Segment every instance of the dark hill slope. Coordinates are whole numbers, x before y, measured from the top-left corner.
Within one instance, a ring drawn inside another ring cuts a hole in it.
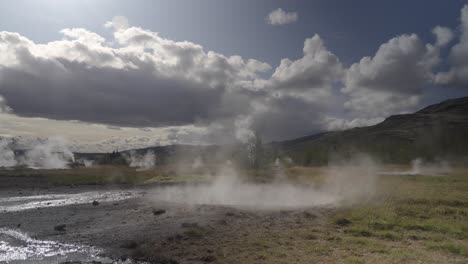
[[[459,158],[468,157],[468,97],[453,99],[429,106],[415,113],[390,116],[382,122],[373,126],[352,129],[344,131],[330,132],[295,140],[287,141],[277,144],[283,154],[291,157],[297,162],[305,165],[326,163],[330,157],[335,155],[348,156],[362,151],[376,156],[386,162],[406,162],[419,157],[428,159],[443,158]]]

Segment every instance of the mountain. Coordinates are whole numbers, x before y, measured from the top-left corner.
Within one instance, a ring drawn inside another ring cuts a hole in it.
[[[295,162],[306,165],[326,163],[333,155],[348,156],[360,152],[368,153],[379,158],[385,162],[401,163],[410,161],[415,158],[436,159],[458,159],[468,157],[468,96],[444,101],[427,107],[412,114],[403,114],[390,116],[382,122],[373,126],[357,128],[341,131],[329,132],[287,141],[276,143],[277,147],[283,155],[291,157]]]
[[[452,99],[426,107],[412,114],[403,114],[390,116],[380,123],[372,126],[355,128],[347,130],[326,132],[280,142],[265,143],[261,152],[262,157],[255,157],[266,162],[273,162],[277,157],[290,158],[295,164],[304,165],[319,165],[327,163],[333,157],[349,157],[358,153],[364,153],[369,154],[387,163],[407,163],[417,158],[423,158],[427,160],[442,159],[461,159],[468,160],[468,97]],[[76,157],[81,158],[101,161],[105,163],[121,162],[124,157],[118,155],[130,155],[134,153],[141,155],[149,151],[153,151],[160,163],[181,162],[190,162],[198,158],[219,162],[223,162],[229,159],[235,161],[249,159],[249,147],[234,145],[223,146],[209,145],[169,145],[124,151],[117,154],[93,153],[75,153]]]

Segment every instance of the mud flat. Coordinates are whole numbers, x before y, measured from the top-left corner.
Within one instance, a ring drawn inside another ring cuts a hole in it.
[[[240,230],[258,227],[269,229],[286,227],[302,219],[315,220],[319,209],[310,208],[311,214],[303,210],[279,211],[265,210],[259,211],[238,209],[234,206],[188,204],[177,201],[173,202],[158,198],[161,191],[172,187],[84,186],[44,186],[33,188],[27,184],[24,189],[17,185],[13,188],[0,188],[0,260],[9,263],[64,263],[72,261],[111,263],[199,263],[213,262],[218,259],[214,251],[216,237],[231,236],[236,243],[242,234]],[[210,237],[210,241],[200,248],[193,245]]]

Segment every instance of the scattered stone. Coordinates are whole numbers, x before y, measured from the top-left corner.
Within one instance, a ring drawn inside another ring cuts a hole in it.
[[[195,228],[199,227],[198,223],[182,223],[181,226],[183,228]]]
[[[340,218],[336,220],[335,223],[336,225],[343,226],[348,226],[352,224],[352,222],[346,218]]]
[[[231,212],[227,212],[226,215],[227,216],[231,216],[229,217],[235,216],[235,213]]]
[[[66,229],[66,225],[64,224],[60,224],[62,225],[58,225],[54,227],[54,230],[62,232],[65,232],[66,231],[65,227]]]
[[[153,209],[152,211],[153,215],[158,215],[165,214],[166,212],[166,210],[162,209]]]
[[[216,261],[216,257],[212,255],[208,255],[201,257],[200,260],[206,262],[212,262]]]
[[[176,234],[176,235],[168,237],[167,240],[167,241],[171,242],[172,241],[179,241],[183,239],[183,236],[180,234]]]
[[[314,214],[309,212],[304,212],[304,214],[303,214],[305,218],[312,219],[314,219],[318,217]]]
[[[99,205],[99,202],[94,200],[92,203],[93,206],[95,206]]]
[[[120,248],[130,249],[134,249],[138,247],[138,244],[134,241],[126,241],[128,242],[124,242],[121,246],[120,244]]]
[[[309,234],[305,236],[305,239],[308,240],[315,240],[319,238],[315,235],[313,234]]]

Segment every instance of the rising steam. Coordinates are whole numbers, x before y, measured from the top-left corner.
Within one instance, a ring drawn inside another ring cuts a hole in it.
[[[12,144],[13,144],[12,140],[8,139],[0,139],[0,167],[12,167],[16,166],[17,163],[14,152],[12,149]]]
[[[48,138],[50,139],[41,140],[36,143],[29,149],[19,156],[15,155],[13,145],[13,140],[5,139],[0,140],[0,167],[8,167],[23,166],[36,169],[61,169],[68,168],[69,164],[75,161],[73,153],[67,147],[64,140],[60,138]]]
[[[394,175],[415,175],[436,176],[441,176],[449,174],[453,170],[448,161],[427,162],[420,158],[412,160],[410,170],[396,171],[386,171],[381,174]]]
[[[156,191],[152,199],[189,204],[199,204],[222,205],[250,209],[274,209],[308,207],[328,205],[338,205],[360,201],[371,197],[374,191],[378,167],[369,157],[359,156],[348,162],[339,163],[328,167],[324,174],[325,180],[320,184],[312,184],[306,185],[289,181],[283,177],[270,183],[254,183],[243,179],[238,171],[231,165],[227,164],[221,167],[212,182],[207,184],[194,186],[174,186]]]
[[[126,159],[130,167],[132,167],[136,168],[140,170],[148,170],[154,167],[156,161],[156,157],[153,151],[148,151],[143,155],[138,154],[136,151],[131,151],[129,155],[125,155],[125,159]]]

